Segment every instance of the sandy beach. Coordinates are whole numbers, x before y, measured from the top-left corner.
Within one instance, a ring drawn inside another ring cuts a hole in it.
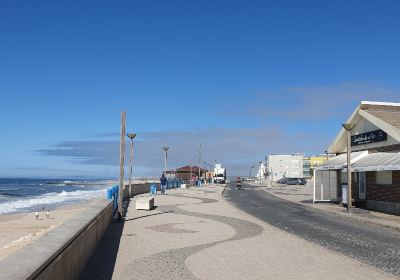
[[[80,204],[63,206],[51,211],[48,219],[46,216],[46,212],[44,211],[39,212],[39,218],[36,220],[35,212],[27,213],[4,215],[0,215],[0,261],[20,249],[34,240],[44,235],[51,230],[59,226],[64,222],[85,210],[92,204],[100,201],[98,199]]]

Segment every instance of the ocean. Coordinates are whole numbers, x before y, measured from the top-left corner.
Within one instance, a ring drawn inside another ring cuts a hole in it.
[[[43,208],[51,210],[63,205],[81,203],[89,199],[98,198],[106,198],[106,190],[117,181],[107,180],[87,180],[43,179],[14,179],[0,178],[0,214],[8,214],[29,212],[36,211],[41,211]]]

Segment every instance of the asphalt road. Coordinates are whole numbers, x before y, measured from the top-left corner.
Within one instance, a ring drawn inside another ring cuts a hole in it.
[[[237,190],[234,184],[230,183],[224,193],[224,198],[235,206],[265,222],[297,236],[332,250],[383,270],[400,278],[400,232],[384,228],[355,221],[344,220],[337,216],[322,211],[283,200],[267,193],[259,187],[243,184],[242,189]]]

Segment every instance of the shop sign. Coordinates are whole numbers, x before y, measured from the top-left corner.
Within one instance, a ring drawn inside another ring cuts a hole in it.
[[[373,143],[387,140],[387,133],[382,130],[377,130],[369,132],[368,132],[351,136],[351,145],[353,146],[365,144]]]

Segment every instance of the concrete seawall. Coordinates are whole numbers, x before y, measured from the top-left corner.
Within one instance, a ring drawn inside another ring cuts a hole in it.
[[[23,248],[0,262],[0,279],[78,279],[101,239],[109,226],[113,222],[112,211],[112,203],[108,201],[102,201],[92,206],[84,213],[73,218]],[[133,196],[149,192],[150,183],[131,185]],[[125,187],[123,195],[124,200],[129,197],[129,188]],[[156,188],[159,189],[159,183]]]

